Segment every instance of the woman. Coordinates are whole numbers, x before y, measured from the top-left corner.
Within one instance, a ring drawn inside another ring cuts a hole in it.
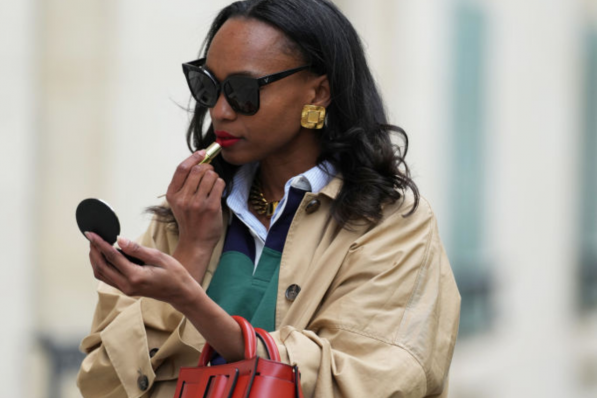
[[[420,196],[404,162],[407,146],[406,133],[389,124],[354,28],[329,0],[250,0],[237,2],[223,9],[212,24],[201,59],[183,66],[197,106],[187,135],[190,149],[204,148],[216,139],[224,149],[211,165],[197,165],[206,153],[198,150],[180,164],[167,191],[168,206],[152,209],[157,216],[138,244],[119,238],[121,249],[147,263],[142,268],[131,263],[91,232],[90,262],[100,283],[98,304],[91,333],[81,344],[86,353],[77,382],[84,397],[172,397],[180,366],[194,366],[206,340],[226,362],[242,359],[244,345],[239,327],[229,314],[243,315],[254,325],[270,330],[286,363],[298,364],[305,396],[404,397],[447,396],[447,376],[457,332],[460,298],[438,234],[433,212]],[[391,144],[392,133],[405,138],[402,152]],[[212,121],[204,132],[207,111]]]

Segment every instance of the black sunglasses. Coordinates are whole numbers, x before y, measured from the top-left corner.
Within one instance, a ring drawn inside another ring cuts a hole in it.
[[[227,100],[233,110],[241,114],[248,115],[254,115],[259,109],[260,103],[259,91],[261,87],[274,82],[298,72],[307,69],[310,65],[303,66],[268,75],[260,78],[255,78],[239,75],[228,76],[221,84],[204,66],[205,62],[205,58],[182,64],[183,69],[190,91],[197,102],[201,105],[210,108],[215,106],[222,89]]]

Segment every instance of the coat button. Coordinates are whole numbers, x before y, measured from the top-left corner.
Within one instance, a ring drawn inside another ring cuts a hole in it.
[[[320,206],[320,202],[318,199],[314,199],[308,203],[305,209],[305,210],[307,214],[311,214],[318,210]]]
[[[140,375],[137,380],[137,383],[140,390],[145,391],[148,389],[149,385],[148,377],[145,375]]]
[[[154,348],[150,350],[149,353],[150,358],[153,358],[158,351],[158,348]]]
[[[299,286],[295,284],[291,284],[287,289],[285,293],[285,295],[286,299],[290,301],[294,301],[298,295],[301,289],[300,286]]]

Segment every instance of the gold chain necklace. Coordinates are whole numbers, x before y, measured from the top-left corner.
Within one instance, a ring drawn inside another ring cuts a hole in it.
[[[279,203],[279,201],[268,202],[263,195],[262,190],[260,178],[256,176],[253,181],[252,185],[250,189],[249,198],[249,202],[254,210],[260,215],[264,215],[268,218],[271,218],[275,210]]]

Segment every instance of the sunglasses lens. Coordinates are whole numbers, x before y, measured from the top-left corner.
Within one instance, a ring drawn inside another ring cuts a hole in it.
[[[217,101],[217,95],[218,97],[217,89],[215,84],[208,75],[201,71],[189,70],[187,73],[187,78],[189,86],[193,96],[197,102],[206,107],[213,107]]]
[[[223,90],[227,100],[232,108],[238,112],[247,115],[253,115],[259,110],[259,86],[256,79],[240,76],[231,76],[223,83]]]

